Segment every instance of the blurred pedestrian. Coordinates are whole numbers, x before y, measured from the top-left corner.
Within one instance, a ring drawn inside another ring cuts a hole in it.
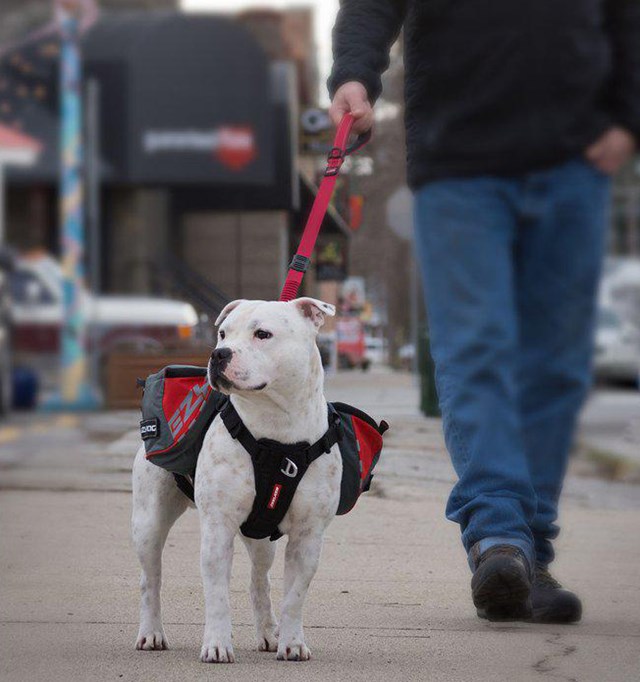
[[[605,243],[611,176],[630,158],[640,134],[640,4],[639,0],[343,0],[334,30],[334,66],[329,82],[334,123],[347,111],[356,117],[355,131],[364,131],[373,124],[372,106],[381,93],[381,73],[388,67],[390,47],[404,25],[406,125],[409,182],[415,193],[416,251],[421,263],[445,439],[458,477],[447,506],[447,517],[459,524],[472,571],[472,597],[481,618],[573,623],[581,618],[581,601],[550,576],[559,497],[578,413],[588,390],[597,289]]]

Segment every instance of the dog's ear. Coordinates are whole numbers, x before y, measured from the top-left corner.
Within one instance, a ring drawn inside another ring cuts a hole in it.
[[[335,306],[311,297],[301,297],[290,302],[296,306],[302,315],[310,320],[318,330],[324,323],[325,315],[334,316],[336,312]]]
[[[215,326],[219,326],[228,316],[229,314],[241,304],[246,302],[248,299],[238,299],[227,304],[220,313],[215,322]]]

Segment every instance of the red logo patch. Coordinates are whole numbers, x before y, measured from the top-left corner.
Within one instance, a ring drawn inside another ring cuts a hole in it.
[[[273,488],[268,506],[268,509],[272,510],[276,507],[277,503],[280,493],[282,487],[281,484],[275,484]]]
[[[255,143],[253,130],[245,126],[226,126],[219,129],[219,139],[215,154],[219,161],[232,170],[239,171],[253,161],[257,154]]]

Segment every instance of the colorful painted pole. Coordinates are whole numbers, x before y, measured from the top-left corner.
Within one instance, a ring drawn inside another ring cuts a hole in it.
[[[59,194],[60,206],[64,317],[61,333],[60,356],[60,394],[54,399],[52,407],[63,409],[89,409],[96,406],[95,396],[88,383],[87,340],[84,301],[84,248],[85,244],[82,163],[82,106],[81,85],[82,81],[79,43],[81,2],[77,0],[58,0],[57,9],[61,40],[60,63],[60,140],[61,178]]]

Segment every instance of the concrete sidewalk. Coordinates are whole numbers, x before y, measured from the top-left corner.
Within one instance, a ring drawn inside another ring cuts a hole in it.
[[[322,562],[306,605],[306,636],[314,657],[310,663],[277,663],[274,655],[254,652],[252,619],[247,591],[249,566],[241,543],[237,542],[232,593],[237,665],[207,666],[198,662],[204,605],[199,573],[197,513],[186,514],[172,531],[165,553],[164,619],[171,650],[164,652],[137,652],[132,649],[137,631],[138,567],[129,542],[129,471],[137,438],[130,431],[139,416],[135,412],[98,414],[83,418],[50,417],[37,422],[20,421],[0,432],[0,593],[0,680],[37,680],[251,680],[531,680],[556,679],[600,682],[640,679],[640,487],[574,475],[567,482],[556,573],[585,598],[585,621],[570,627],[485,623],[476,619],[469,597],[469,574],[456,527],[444,520],[444,504],[454,477],[442,444],[439,421],[422,419],[415,407],[416,395],[409,376],[388,373],[350,373],[329,380],[329,397],[351,402],[389,420],[392,426],[374,487],[348,516],[336,519],[328,531]],[[275,599],[281,598],[283,540],[274,571]]]

